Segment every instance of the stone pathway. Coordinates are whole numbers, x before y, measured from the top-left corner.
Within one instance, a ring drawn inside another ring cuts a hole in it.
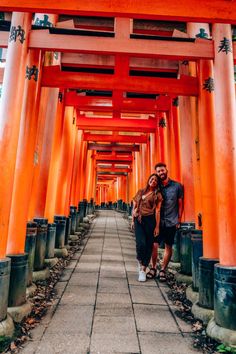
[[[166,294],[166,285],[159,286],[154,280],[150,280],[145,283],[138,283],[137,278],[137,263],[135,257],[135,244],[133,235],[129,231],[127,221],[123,219],[122,215],[113,211],[101,211],[94,222],[89,235],[83,240],[84,246],[81,252],[77,253],[72,261],[65,271],[56,287],[58,292],[57,300],[47,315],[36,329],[32,331],[33,340],[27,343],[21,353],[26,354],[50,354],[59,353],[74,354],[78,353],[85,354],[137,353],[148,354],[156,353],[175,354],[187,354],[198,353],[191,347],[191,327],[174,315],[175,308],[168,300]]]

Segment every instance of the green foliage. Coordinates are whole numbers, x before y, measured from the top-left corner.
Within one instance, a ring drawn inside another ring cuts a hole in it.
[[[1,353],[7,349],[10,344],[12,340],[12,338],[11,337],[1,336],[0,337],[0,353]]]
[[[227,346],[223,344],[221,344],[217,347],[217,351],[220,353],[236,353],[236,348],[234,347]]]

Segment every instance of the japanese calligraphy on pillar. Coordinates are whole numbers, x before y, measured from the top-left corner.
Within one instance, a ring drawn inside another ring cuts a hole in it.
[[[22,45],[25,40],[25,31],[19,24],[16,28],[16,26],[12,26],[10,31],[9,42],[15,41],[13,42],[16,42],[18,38],[21,44],[22,42]]]
[[[225,37],[220,41],[220,45],[218,47],[218,53],[221,52],[227,53],[225,54],[227,55],[230,51],[232,54],[232,45],[230,40]]]
[[[34,65],[31,67],[27,66],[26,69],[26,78],[29,80],[31,80],[32,76],[35,82],[36,81],[38,80],[38,72],[39,72],[38,68]]]
[[[211,77],[207,78],[204,82],[203,87],[203,89],[211,93],[213,90],[214,92],[214,79]]]

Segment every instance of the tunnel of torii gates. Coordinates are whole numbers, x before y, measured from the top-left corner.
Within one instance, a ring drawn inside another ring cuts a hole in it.
[[[196,228],[203,230],[203,255],[206,260],[218,259],[221,268],[236,271],[236,218],[234,214],[236,199],[236,135],[234,62],[236,58],[236,45],[233,40],[236,20],[236,1],[189,0],[187,7],[184,1],[123,1],[97,0],[93,2],[70,0],[63,2],[52,0],[46,2],[38,1],[1,0],[0,43],[1,65],[0,71],[1,91],[0,123],[0,258],[3,263],[7,255],[19,255],[24,253],[27,221],[37,218],[45,218],[52,222],[55,215],[68,215],[70,205],[77,205],[82,199],[93,200],[98,205],[119,200],[129,204],[138,189],[145,186],[148,177],[154,170],[155,163],[161,161],[167,163],[170,177],[183,183],[185,192],[183,222],[195,222]]]

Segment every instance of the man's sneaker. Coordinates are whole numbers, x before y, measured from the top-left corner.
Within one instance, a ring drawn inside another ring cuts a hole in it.
[[[139,276],[138,281],[141,282],[145,282],[146,280],[146,272],[142,270],[139,271]]]

